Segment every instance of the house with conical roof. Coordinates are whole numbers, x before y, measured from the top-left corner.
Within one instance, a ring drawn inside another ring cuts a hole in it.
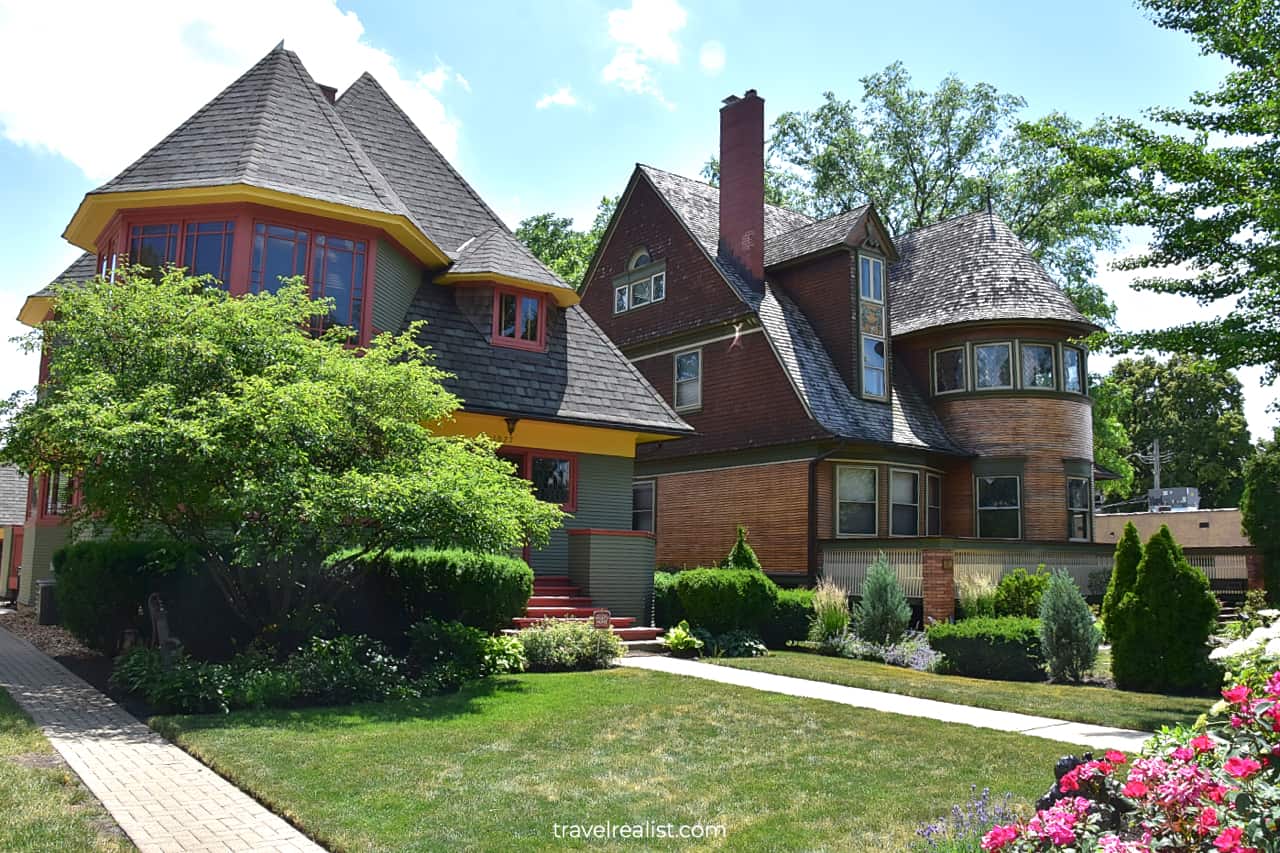
[[[586,275],[581,305],[697,433],[693,438],[649,444],[638,454],[637,495],[652,511],[659,563],[674,567],[709,564],[720,558],[742,524],[768,573],[791,583],[833,576],[856,594],[868,563],[887,552],[910,596],[925,599],[927,615],[947,616],[954,600],[953,578],[971,570],[997,577],[1013,565],[1065,567],[1084,580],[1107,561],[1091,543],[1094,471],[1085,338],[1094,328],[1000,218],[983,210],[903,234],[891,234],[871,204],[821,220],[765,203],[763,99],[753,91],[727,99],[720,113],[720,186],[637,164]],[[937,607],[930,611],[927,589],[934,580]]]
[[[63,235],[85,253],[58,279],[69,283],[112,274],[122,264],[175,265],[216,280],[233,295],[275,291],[282,280],[302,275],[316,296],[335,300],[331,322],[355,329],[357,342],[427,319],[422,335],[464,406],[440,431],[492,437],[542,499],[562,505],[572,516],[545,548],[525,554],[542,586],[559,592],[529,616],[589,616],[597,605],[613,612],[615,625],[626,629],[644,616],[652,581],[653,535],[635,531],[632,483],[637,447],[687,436],[693,432],[580,306],[578,293],[532,255],[370,74],[364,74],[342,94],[313,80],[297,55],[280,45],[112,180],[84,196]],[[31,602],[36,581],[48,575],[51,553],[68,538],[61,517],[76,490],[66,474],[33,479],[22,547],[20,601]],[[27,297],[19,319],[37,325],[54,311],[55,292],[46,286]]]

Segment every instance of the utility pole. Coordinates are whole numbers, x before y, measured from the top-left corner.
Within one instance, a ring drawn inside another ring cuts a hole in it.
[[[1161,487],[1160,483],[1161,471],[1161,462],[1159,438],[1155,437],[1152,444],[1151,453],[1153,460],[1153,483],[1154,489],[1159,490]]]

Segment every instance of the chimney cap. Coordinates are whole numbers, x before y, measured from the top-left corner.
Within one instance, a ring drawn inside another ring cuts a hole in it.
[[[747,89],[743,96],[731,95],[723,99],[722,104],[724,105],[721,109],[729,107],[746,100],[762,100],[755,89]]]

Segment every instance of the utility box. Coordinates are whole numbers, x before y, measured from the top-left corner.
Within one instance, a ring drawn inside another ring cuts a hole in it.
[[[37,587],[37,622],[41,625],[59,625],[55,593],[56,581],[52,579],[38,579],[36,583]]]

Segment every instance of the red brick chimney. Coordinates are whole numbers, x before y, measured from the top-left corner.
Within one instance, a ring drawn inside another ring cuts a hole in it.
[[[764,280],[764,234],[763,215],[764,193],[764,102],[752,88],[743,97],[729,96],[720,111],[720,173],[719,246],[721,254],[731,256],[744,273],[758,282]]]

